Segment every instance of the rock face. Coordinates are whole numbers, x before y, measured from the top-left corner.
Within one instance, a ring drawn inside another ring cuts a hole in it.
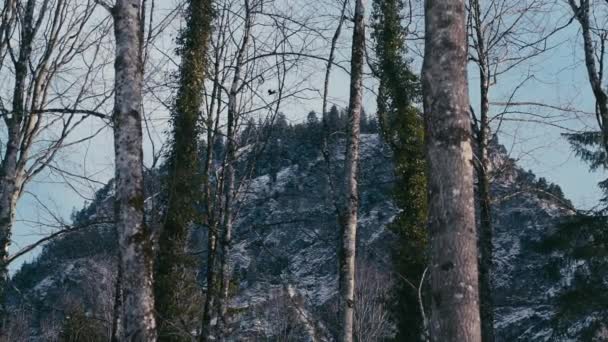
[[[325,160],[321,157],[292,161],[282,167],[274,174],[259,175],[243,187],[243,195],[237,217],[232,262],[235,295],[230,305],[231,310],[230,339],[237,341],[268,339],[286,341],[330,341],[335,336],[337,279],[337,262],[336,253],[338,227],[332,193],[339,190],[338,176],[343,160],[343,146],[336,146],[329,172]],[[518,168],[501,147],[493,151],[495,214],[495,262],[494,280],[498,341],[557,341],[550,322],[554,311],[553,298],[560,290],[560,282],[544,276],[549,257],[536,252],[531,246],[549,234],[556,220],[572,213],[564,199],[559,196],[548,196],[546,192],[530,191],[539,184],[533,175]],[[44,334],[42,323],[52,315],[62,317],[62,302],[67,294],[86,309],[86,314],[95,317],[107,317],[108,304],[93,303],[85,294],[92,281],[103,285],[104,298],[112,298],[114,255],[111,226],[99,226],[48,244],[35,263],[27,264],[12,280],[19,292],[12,292],[12,301],[16,308],[28,304],[38,309],[31,323],[33,334],[39,337]],[[360,221],[358,235],[358,257],[360,268],[359,302],[366,305],[359,317],[362,340],[376,341],[394,334],[381,299],[386,296],[391,281],[400,281],[391,277],[390,251],[394,247],[394,237],[387,227],[398,211],[391,199],[393,174],[390,151],[376,134],[363,134],[362,140]],[[86,222],[96,215],[110,215],[112,192],[108,186],[98,194],[98,199],[76,217],[76,221]],[[203,250],[206,245],[203,231],[193,241]]]

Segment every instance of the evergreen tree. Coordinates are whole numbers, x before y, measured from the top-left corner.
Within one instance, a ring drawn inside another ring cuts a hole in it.
[[[418,78],[413,74],[405,57],[404,30],[400,23],[400,14],[404,8],[401,0],[374,0],[373,5],[373,38],[378,59],[376,70],[380,83],[377,102],[379,129],[384,139],[391,147],[394,153],[396,181],[394,198],[401,211],[391,227],[398,237],[397,247],[393,253],[395,272],[399,274],[394,293],[396,299],[393,312],[398,328],[396,341],[419,341],[424,332],[422,317],[416,291],[410,284],[420,286],[421,278],[427,263],[426,253],[427,237],[426,227],[427,205],[423,125],[419,111],[414,106],[414,102],[420,98],[420,88]],[[410,283],[402,281],[401,277],[407,278]]]
[[[326,126],[327,132],[326,132],[330,137],[335,133],[340,130],[340,113],[337,107],[338,106],[333,105],[330,109],[330,110],[327,116],[327,121]]]
[[[225,154],[225,144],[224,139],[221,135],[216,135],[213,144],[213,158],[215,162],[219,163],[224,158]]]
[[[312,127],[318,125],[319,121],[317,114],[313,111],[312,111],[308,113],[307,118],[307,124]]]
[[[360,125],[362,133],[365,132],[367,132],[368,123],[368,119],[366,111],[363,108],[361,112]]]
[[[322,144],[323,134],[322,129],[322,125],[318,118],[317,114],[312,110],[308,115],[307,124],[297,138],[303,138],[302,140],[306,141],[306,151],[305,156],[315,158],[320,150]]]
[[[584,340],[592,340],[594,335],[608,318],[608,295],[604,288],[607,281],[606,272],[608,265],[608,206],[606,202],[608,197],[608,180],[604,180],[598,184],[605,194],[599,209],[587,212],[580,211],[558,223],[556,231],[538,245],[541,251],[554,256],[546,267],[548,271],[556,267],[574,270],[573,278],[564,291],[557,298],[558,309],[554,318],[557,334],[569,337],[578,337]],[[576,155],[584,161],[588,163],[591,170],[608,169],[603,139],[601,132],[584,132],[564,135],[571,145]],[[563,196],[561,188],[552,184],[548,185],[545,179],[541,178],[537,181],[537,186],[556,196]],[[576,320],[585,321],[582,332],[575,336],[568,336],[572,332],[568,329]]]

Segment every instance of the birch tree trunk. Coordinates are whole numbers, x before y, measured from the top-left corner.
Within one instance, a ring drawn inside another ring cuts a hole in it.
[[[207,289],[205,299],[200,337],[199,341],[203,342],[213,339],[213,333],[211,324],[212,318],[216,313],[215,309],[218,298],[218,288],[217,251],[219,236],[219,226],[222,219],[217,217],[217,208],[221,207],[221,201],[216,201],[215,194],[212,194],[212,173],[214,154],[214,142],[218,135],[218,129],[219,119],[221,112],[221,105],[222,93],[220,85],[220,66],[221,58],[224,53],[224,46],[222,43],[224,39],[226,30],[225,27],[228,15],[225,6],[221,11],[221,16],[219,16],[219,24],[214,27],[217,33],[217,43],[214,45],[212,40],[211,48],[214,49],[213,80],[213,84],[211,100],[207,113],[206,123],[205,127],[207,136],[206,157],[203,169],[203,204],[206,212],[205,217],[205,223],[208,228],[207,249]],[[216,115],[215,121],[213,116]]]
[[[114,125],[116,200],[116,227],[118,233],[119,261],[122,272],[122,341],[156,341],[156,327],[154,311],[152,255],[150,235],[145,223],[144,216],[143,164],[141,113],[142,101],[142,83],[143,75],[141,23],[141,3],[137,0],[118,0],[112,11],[114,22],[116,45],[115,78],[115,100],[113,116]]]
[[[221,287],[219,299],[220,317],[220,333],[227,334],[227,316],[229,296],[229,286],[231,278],[230,261],[232,239],[234,195],[235,183],[236,143],[237,96],[242,82],[242,70],[250,40],[252,21],[251,9],[249,0],[244,0],[245,12],[245,25],[242,42],[237,55],[234,74],[228,96],[227,125],[227,154],[224,169],[224,194],[223,231],[221,248],[222,252],[221,267]]]
[[[232,215],[233,198],[235,175],[234,165],[235,157],[234,135],[234,113],[229,100],[228,119],[228,136],[227,153],[225,169],[224,192],[224,199],[225,203],[223,229],[221,249],[222,250],[221,269],[221,288],[219,296],[220,334],[226,334],[228,316],[227,318],[231,273],[230,268],[230,260],[232,237],[233,220]],[[229,99],[233,96],[231,92]]]
[[[206,151],[206,158],[204,166],[203,175],[204,198],[203,203],[206,211],[205,220],[208,228],[207,249],[207,289],[203,311],[203,315],[200,342],[206,341],[212,338],[211,322],[217,300],[217,252],[219,232],[218,226],[222,219],[216,217],[216,208],[222,205],[214,202],[211,191],[211,171],[214,157],[213,150],[214,143],[208,143]],[[207,116],[206,128],[207,132],[207,141],[212,142],[216,139],[218,132],[217,126],[221,109],[221,91],[219,85],[219,66],[221,53],[220,49],[216,49],[214,68],[214,86],[212,92],[213,95]],[[216,101],[217,97],[217,118],[214,124],[214,112]]]
[[[356,0],[355,7],[355,24],[353,32],[351,60],[351,74],[347,138],[347,146],[345,164],[344,195],[343,202],[344,208],[341,214],[342,243],[340,251],[339,276],[339,284],[341,312],[341,325],[340,342],[353,342],[354,312],[356,239],[359,201],[358,186],[359,141],[360,135],[360,121],[362,106],[362,84],[365,42],[365,34],[364,17],[365,9],[363,0]]]
[[[425,0],[425,52],[422,76],[428,170],[431,300],[432,304],[430,326],[431,340],[438,341],[480,342],[481,338],[478,291],[477,243],[474,207],[472,151],[469,115],[469,105],[467,75],[467,43],[464,0],[447,0],[441,1]]]
[[[64,146],[67,137],[84,119],[74,120],[74,114],[94,113],[98,116],[106,117],[94,110],[77,109],[78,105],[84,102],[82,95],[91,88],[89,78],[93,68],[73,79],[63,73],[67,69],[73,70],[69,64],[91,49],[93,53],[89,62],[94,65],[101,39],[91,42],[87,23],[95,8],[94,3],[74,7],[72,1],[28,0],[21,1],[7,0],[3,4],[0,18],[0,77],[7,82],[13,82],[12,97],[8,96],[0,104],[0,118],[6,127],[6,135],[0,143],[2,154],[0,162],[0,322],[2,322],[3,298],[8,278],[7,267],[15,258],[8,255],[15,218],[15,209],[26,185],[37,175],[48,167]],[[43,117],[42,113],[54,113],[67,116],[59,118],[55,116],[51,119]],[[49,108],[52,103],[62,103],[58,108]],[[64,82],[55,82],[60,74]],[[74,94],[77,85],[82,87],[78,93]],[[70,11],[74,12],[69,17],[64,15]],[[12,106],[5,107],[9,102]]]
[[[8,262],[12,231],[15,217],[15,211],[21,188],[22,176],[19,166],[19,153],[22,134],[22,126],[26,116],[25,101],[25,95],[28,72],[28,64],[32,51],[32,43],[35,31],[33,27],[35,0],[28,0],[26,4],[24,22],[21,31],[21,39],[18,58],[15,64],[15,82],[13,90],[13,112],[11,117],[5,117],[5,121],[8,131],[5,154],[2,161],[0,172],[0,325],[5,314],[4,299],[8,278]]]

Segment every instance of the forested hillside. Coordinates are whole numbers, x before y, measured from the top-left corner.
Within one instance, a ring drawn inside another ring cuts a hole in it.
[[[272,132],[267,150],[256,156],[254,176],[247,182],[245,195],[236,220],[230,301],[230,340],[278,340],[282,341],[333,340],[338,326],[336,319],[337,228],[328,176],[338,177],[343,170],[343,139],[338,137],[331,146],[333,166],[329,172],[320,146],[310,139],[320,128],[313,112],[306,123],[292,125],[279,118],[276,124],[262,128]],[[496,199],[495,256],[496,274],[494,278],[498,341],[560,341],[560,332],[555,329],[553,321],[557,305],[556,298],[564,287],[551,276],[552,256],[539,251],[535,245],[551,235],[559,221],[574,214],[559,187],[520,169],[501,146],[494,144],[491,157],[497,176],[492,191]],[[52,335],[83,336],[100,341],[108,338],[116,272],[116,248],[112,226],[107,224],[90,224],[101,218],[112,219],[112,193],[110,184],[98,192],[94,202],[74,214],[75,226],[82,226],[82,230],[48,243],[36,261],[25,265],[12,279],[17,290],[10,293],[11,302],[27,320],[34,337],[45,339]],[[391,224],[399,211],[394,203],[395,181],[391,151],[377,133],[377,125],[372,121],[364,121],[361,145],[361,197],[358,265],[360,282],[357,291],[357,309],[364,314],[356,317],[357,328],[364,333],[361,338],[367,342],[395,337],[396,322],[391,304],[397,294],[395,283],[405,281],[396,275],[390,251],[396,248]],[[184,329],[194,331],[198,328],[196,308],[201,305],[202,298],[196,290],[185,288],[177,296],[189,299],[192,310],[183,314]],[[207,237],[203,228],[193,229],[188,249],[194,256],[206,255]],[[199,261],[188,269],[204,287],[207,269],[199,256]],[[589,316],[573,318],[570,324],[574,336],[580,336],[580,329],[588,325]],[[150,175],[148,202],[155,195],[153,181],[163,173],[162,168]],[[333,107],[338,126],[344,122],[339,110]],[[224,144],[216,143],[216,155],[222,155]],[[247,152],[243,152],[241,172],[245,172]],[[572,272],[564,267],[559,274]]]
[[[559,0],[0,0],[0,342],[43,341],[56,342],[371,341],[427,342],[608,341],[608,178],[608,91],[605,84],[608,1]]]

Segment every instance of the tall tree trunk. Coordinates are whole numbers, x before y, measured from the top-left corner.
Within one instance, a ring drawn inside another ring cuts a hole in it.
[[[199,114],[203,101],[203,83],[206,76],[207,50],[211,31],[212,7],[212,0],[190,0],[188,9],[186,28],[182,36],[183,42],[179,52],[182,58],[180,85],[177,95],[172,121],[172,150],[169,158],[167,179],[168,199],[168,207],[162,232],[160,236],[155,283],[156,310],[159,320],[159,337],[164,341],[174,341],[189,340],[188,336],[180,337],[180,332],[174,328],[185,313],[185,307],[190,303],[178,303],[175,294],[180,292],[186,282],[196,281],[183,276],[193,272],[184,272],[184,269],[193,267],[195,263],[194,258],[186,254],[189,227],[196,221],[200,222],[197,204],[203,196],[201,175],[198,155],[199,125]]]
[[[138,0],[117,0],[113,10],[116,50],[115,73],[115,101],[113,113],[116,167],[115,175],[116,187],[115,203],[116,207],[116,228],[118,233],[119,261],[122,272],[122,341],[156,341],[156,326],[154,311],[152,254],[150,236],[144,220],[143,160],[142,137],[142,93],[143,65],[142,61],[141,4]]]
[[[351,59],[351,73],[349,107],[348,115],[347,146],[345,164],[345,170],[343,208],[341,215],[342,242],[340,250],[339,277],[339,284],[341,312],[341,325],[340,342],[353,342],[354,319],[355,266],[356,252],[357,216],[359,204],[358,183],[359,143],[360,133],[360,120],[362,108],[362,84],[365,42],[365,33],[364,18],[365,8],[362,0],[356,0],[355,7],[355,24],[353,32]]]
[[[489,156],[489,142],[490,138],[489,115],[489,99],[488,95],[489,85],[487,74],[482,71],[480,80],[481,84],[481,109],[479,127],[477,134],[477,146],[479,163],[477,168],[479,211],[480,222],[478,243],[479,249],[479,291],[482,338],[484,342],[494,342],[494,320],[491,278],[493,266],[493,241],[491,203],[492,202],[490,190],[489,174],[491,166]]]
[[[249,44],[251,32],[252,20],[251,8],[249,0],[244,0],[245,12],[245,24],[243,38],[236,59],[234,75],[228,97],[227,130],[227,155],[225,159],[224,186],[224,201],[222,243],[221,248],[222,252],[221,265],[221,286],[219,302],[220,320],[220,333],[226,334],[230,282],[231,280],[230,260],[232,240],[234,195],[235,183],[236,143],[237,98],[238,93],[242,82],[242,69]]]
[[[494,320],[491,278],[493,266],[493,242],[491,203],[492,202],[489,178],[491,166],[489,156],[489,146],[491,132],[489,114],[490,108],[489,95],[491,74],[490,63],[486,46],[486,40],[483,33],[483,21],[479,0],[470,0],[470,10],[472,15],[471,26],[472,34],[475,34],[474,49],[477,55],[476,62],[479,70],[480,84],[480,115],[478,124],[474,132],[476,139],[478,162],[474,164],[476,168],[480,226],[479,230],[478,247],[480,255],[478,259],[479,277],[479,294],[482,338],[483,342],[494,342]]]
[[[213,162],[213,143],[217,135],[217,123],[215,126],[213,121],[215,97],[214,95],[207,118],[207,144],[205,165],[203,170],[204,184],[204,204],[206,212],[206,224],[208,228],[207,249],[207,290],[203,312],[202,326],[200,340],[205,341],[209,340],[212,334],[211,325],[212,317],[217,299],[217,263],[218,231],[218,222],[222,219],[216,217],[215,212],[216,205],[221,204],[212,202],[211,185],[211,170]],[[221,110],[220,101],[220,90],[217,84],[219,75],[219,56],[215,56],[217,57],[215,65],[214,88],[212,94],[217,94],[218,109],[218,117]]]
[[[4,118],[8,131],[5,154],[2,160],[0,171],[0,325],[5,317],[5,294],[8,281],[8,265],[9,249],[11,241],[12,229],[14,222],[16,205],[21,189],[23,173],[19,158],[23,124],[26,119],[25,94],[28,72],[28,65],[32,51],[32,43],[35,31],[34,26],[34,18],[35,0],[28,0],[26,5],[24,21],[21,31],[21,40],[19,46],[19,55],[15,65],[15,82],[13,90],[13,112],[11,117]]]
[[[212,339],[211,321],[216,306],[218,293],[217,288],[217,252],[219,232],[218,227],[221,219],[216,217],[216,208],[221,207],[221,201],[213,201],[217,198],[212,193],[211,173],[213,165],[214,155],[214,143],[218,133],[218,125],[221,112],[220,65],[220,60],[223,55],[224,49],[221,43],[223,41],[225,32],[224,27],[226,16],[226,10],[223,8],[217,29],[217,45],[214,52],[213,83],[211,102],[207,112],[206,127],[207,142],[206,151],[206,157],[203,169],[204,191],[203,198],[203,204],[206,212],[205,217],[205,223],[208,228],[207,249],[207,273],[206,277],[207,285],[207,289],[203,311],[203,315],[200,339],[201,342],[207,341]],[[217,115],[216,120],[214,120],[214,115]]]
[[[467,74],[467,54],[466,17],[464,0],[447,0],[441,1],[425,0],[425,52],[422,76],[428,172],[431,299],[432,305],[430,327],[432,341],[447,341],[480,342],[481,338],[478,292],[477,242],[474,207],[473,173]]]
[[[211,171],[213,160],[213,141],[215,140],[217,131],[213,129],[214,125],[213,122],[215,95],[217,93],[219,99],[220,90],[217,85],[219,74],[219,57],[215,65],[215,70],[213,94],[212,104],[208,113],[206,126],[207,132],[207,144],[205,165],[203,170],[204,184],[204,198],[203,202],[206,212],[206,224],[208,228],[207,247],[207,272],[206,276],[207,286],[207,291],[204,306],[200,340],[201,342],[210,340],[212,334],[211,325],[212,316],[217,298],[217,263],[218,227],[218,220],[215,216],[215,207],[212,203],[211,184]],[[218,103],[218,113],[221,107]]]
[[[235,157],[235,148],[233,140],[234,136],[234,113],[229,107],[228,112],[228,136],[227,153],[225,169],[224,190],[224,214],[221,251],[222,249],[221,268],[221,287],[219,299],[220,321],[220,334],[227,334],[227,319],[230,283],[230,260],[232,239],[233,217],[232,219],[233,211],[232,212],[235,175],[234,165]]]

